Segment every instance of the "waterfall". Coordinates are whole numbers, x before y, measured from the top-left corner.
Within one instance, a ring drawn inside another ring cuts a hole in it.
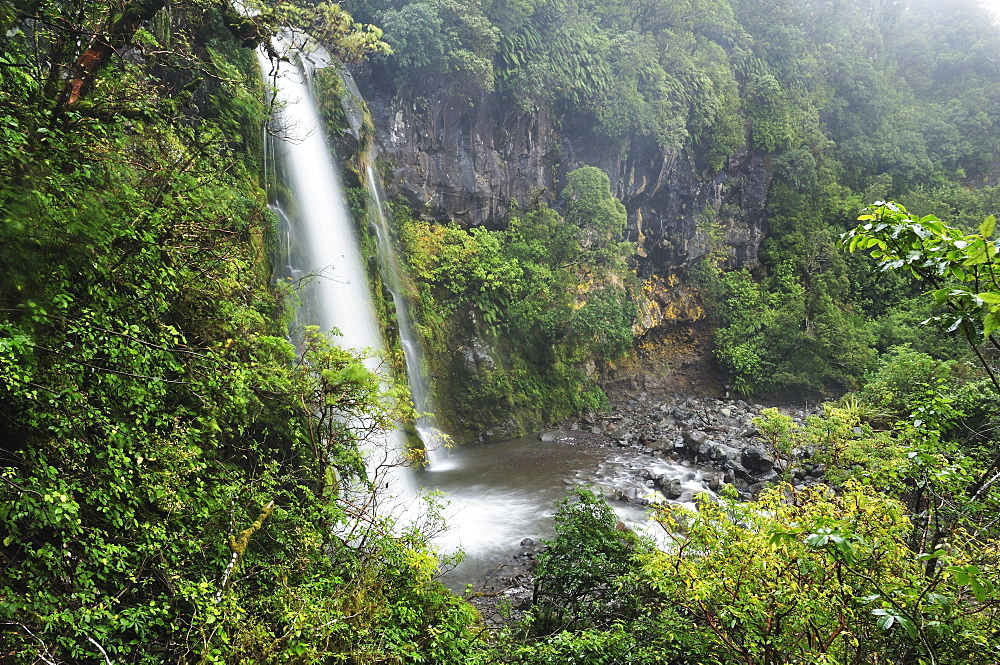
[[[278,211],[298,238],[299,251],[290,252],[288,271],[292,274],[315,275],[303,296],[302,323],[316,325],[339,345],[369,354],[366,364],[373,371],[379,372],[381,362],[378,356],[383,348],[363,259],[349,211],[346,206],[339,175],[329,150],[323,128],[309,85],[309,77],[317,63],[324,64],[327,56],[317,47],[292,46],[292,34],[286,33],[275,40],[278,46],[299,61],[297,66],[283,66],[274,80],[274,122],[284,135],[274,148],[293,204]],[[388,486],[397,503],[400,497],[412,497],[410,475],[402,470],[405,454],[405,439],[401,432],[393,431],[365,451],[369,474],[382,487]],[[271,79],[272,63],[260,50],[257,56],[266,80]]]
[[[397,327],[403,352],[411,394],[418,416],[414,426],[424,448],[428,469],[432,471],[446,470],[451,467],[447,453],[448,437],[438,428],[431,401],[431,394],[424,370],[422,345],[414,330],[402,286],[402,276],[393,241],[392,231],[383,201],[381,187],[373,166],[374,160],[369,160],[365,167],[366,180],[372,199],[372,215],[377,237],[379,258],[383,279],[392,296],[396,315]]]
[[[409,387],[418,416],[414,427],[424,449],[427,469],[433,471],[447,470],[452,467],[448,460],[447,448],[451,440],[438,428],[423,360],[423,350],[420,338],[416,335],[409,312],[409,304],[404,293],[402,275],[392,227],[383,195],[381,180],[376,171],[377,149],[373,141],[360,160],[371,202],[369,209],[369,221],[376,234],[378,260],[382,279],[392,298]],[[345,69],[342,73],[342,79],[349,94],[342,99],[349,131],[360,143],[363,139],[361,132],[364,122],[366,104],[351,73]]]

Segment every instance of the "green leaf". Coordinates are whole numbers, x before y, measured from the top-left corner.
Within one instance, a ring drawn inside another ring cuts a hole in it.
[[[1000,311],[991,311],[984,319],[983,323],[984,329],[984,338],[988,338],[1000,325]]]
[[[985,238],[993,234],[996,224],[996,219],[995,215],[990,215],[982,222],[979,228],[979,233]]]
[[[988,588],[981,580],[976,577],[970,577],[969,584],[976,598],[980,603],[985,602],[989,594]]]

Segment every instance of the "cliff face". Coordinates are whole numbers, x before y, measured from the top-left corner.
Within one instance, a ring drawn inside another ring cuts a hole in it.
[[[558,207],[557,195],[566,172],[583,165],[597,166],[609,175],[613,191],[629,210],[629,239],[635,241],[639,271],[642,276],[674,274],[711,251],[725,254],[728,267],[755,266],[766,223],[764,208],[771,177],[763,157],[746,151],[732,156],[722,171],[710,174],[697,167],[697,156],[687,151],[662,150],[652,139],[636,138],[624,146],[602,145],[591,138],[558,131],[546,108],[528,114],[486,93],[473,100],[443,91],[405,91],[391,95],[368,83],[364,91],[369,102],[383,153],[390,167],[389,191],[408,199],[416,210],[438,219],[452,219],[469,226],[503,227],[512,207],[538,199]]]
[[[600,168],[609,176],[612,191],[625,205],[628,216],[628,239],[635,243],[635,262],[644,286],[636,293],[638,316],[632,332],[641,340],[630,360],[598,368],[592,363],[584,368],[589,376],[612,390],[616,385],[684,388],[683,376],[713,376],[706,305],[698,288],[683,277],[686,270],[707,255],[731,268],[756,265],[766,225],[765,205],[771,178],[765,158],[747,151],[732,156],[720,173],[709,173],[691,151],[662,150],[652,139],[636,138],[623,145],[597,141],[591,136],[561,128],[548,109],[527,112],[486,93],[472,99],[442,90],[394,90],[360,74],[357,80],[370,111],[384,162],[387,193],[407,199],[416,213],[438,220],[454,220],[466,226],[505,227],[511,212],[540,200],[563,212],[559,196],[568,172],[586,164]],[[492,385],[503,354],[484,339],[475,325],[453,331],[453,351],[442,353],[436,364],[439,415],[459,438],[509,439],[536,425],[531,416],[508,408],[480,409],[473,430],[458,407],[441,410],[442,405],[465,403],[450,393],[468,386]],[[471,362],[468,349],[477,349],[476,362]]]

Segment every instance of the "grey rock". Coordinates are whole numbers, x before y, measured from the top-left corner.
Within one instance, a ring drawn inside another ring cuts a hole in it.
[[[708,442],[709,437],[704,431],[698,430],[690,430],[684,433],[684,438],[685,442],[690,449],[696,450],[703,445]]]
[[[771,483],[775,482],[780,479],[780,475],[775,471],[771,470],[755,477],[756,482]]]
[[[717,462],[722,463],[738,458],[740,454],[739,450],[730,446],[720,443],[713,446],[711,453],[711,459]]]
[[[659,488],[666,498],[672,500],[678,499],[683,493],[681,480],[675,478],[660,484]]]
[[[614,428],[607,432],[607,435],[612,439],[619,442],[624,442],[630,440],[632,437],[632,433],[626,429],[620,428]]]
[[[743,466],[751,470],[759,472],[766,472],[771,470],[774,466],[775,461],[761,446],[750,446],[744,450],[741,459]]]
[[[673,445],[673,441],[665,438],[655,438],[645,442],[646,446],[651,450],[656,451],[661,451],[670,449]]]
[[[745,479],[749,478],[750,474],[746,468],[736,460],[730,460],[723,465],[724,470],[732,472],[736,480]],[[728,478],[728,473],[727,476],[727,482],[731,482]]]

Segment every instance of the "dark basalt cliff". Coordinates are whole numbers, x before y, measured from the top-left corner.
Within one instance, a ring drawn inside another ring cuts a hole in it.
[[[640,275],[674,274],[714,249],[727,254],[727,267],[754,266],[766,224],[765,203],[771,178],[763,156],[745,151],[732,156],[723,170],[713,173],[698,166],[699,156],[688,150],[662,150],[653,139],[639,137],[621,145],[611,145],[568,131],[559,131],[550,110],[521,111],[515,102],[484,92],[473,99],[441,90],[387,91],[361,75],[358,80],[371,109],[382,151],[389,167],[389,192],[407,198],[416,210],[436,219],[451,219],[468,226],[503,227],[511,210],[538,199],[559,207],[557,195],[567,171],[585,165],[598,166],[610,176],[613,191],[628,208],[630,240],[635,241]]]
[[[686,272],[707,256],[728,268],[755,267],[766,228],[765,206],[772,177],[765,156],[745,150],[731,156],[722,170],[712,172],[703,166],[703,157],[692,149],[664,150],[652,139],[640,137],[614,144],[562,126],[547,107],[526,112],[517,102],[486,93],[472,97],[450,93],[444,88],[395,90],[361,71],[355,74],[375,127],[388,194],[406,199],[417,214],[436,220],[453,220],[465,226],[505,227],[510,215],[540,200],[564,212],[560,195],[567,173],[583,165],[597,166],[609,176],[613,193],[624,203],[628,216],[628,240],[634,243],[634,262],[643,286],[636,291],[637,318],[632,333],[639,339],[633,360],[599,366],[589,362],[583,369],[609,391],[632,387],[653,390],[701,388],[717,374],[711,360],[711,326],[706,314],[712,307]],[[490,368],[501,362],[502,352],[491,347],[473,325],[455,334],[453,355],[440,359],[436,371],[448,391],[489,382]],[[480,438],[501,439],[518,435],[540,423],[521,422],[514,412],[481,424]],[[439,405],[451,398],[439,394]]]

